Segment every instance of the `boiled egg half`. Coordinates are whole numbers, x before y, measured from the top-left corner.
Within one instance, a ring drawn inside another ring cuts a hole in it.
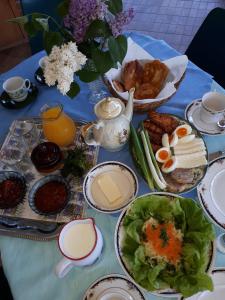
[[[175,129],[174,133],[179,137],[177,138],[182,138],[186,136],[191,134],[192,130],[191,126],[187,124],[184,124],[179,126]]]
[[[162,165],[161,170],[165,173],[169,173],[175,170],[177,166],[177,160],[175,156],[172,156]]]
[[[163,146],[168,148],[170,147],[174,147],[178,142],[178,136],[174,133],[171,135],[169,136],[166,132],[164,135],[163,133],[162,140],[162,144]]]
[[[155,156],[157,161],[161,163],[164,163],[170,158],[171,154],[169,148],[165,147],[160,148],[156,153]]]

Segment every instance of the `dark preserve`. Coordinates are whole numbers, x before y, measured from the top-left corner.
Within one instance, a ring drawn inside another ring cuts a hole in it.
[[[43,213],[56,213],[63,209],[65,206],[67,202],[68,192],[65,184],[61,182],[57,181],[52,181],[45,184],[38,189],[35,195],[34,199],[35,205],[38,210]]]
[[[9,178],[11,179],[6,179],[0,183],[0,207],[1,209],[12,208],[19,204],[22,200],[24,196],[25,192],[25,186],[21,179],[15,178]]]
[[[33,150],[31,154],[31,159],[36,168],[39,172],[48,173],[52,172],[59,168],[61,164],[62,158],[62,154],[60,148],[55,143],[49,142],[45,142],[36,146]]]

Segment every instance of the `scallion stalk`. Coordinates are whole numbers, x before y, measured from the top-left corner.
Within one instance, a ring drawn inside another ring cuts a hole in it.
[[[140,142],[136,131],[134,127],[131,124],[131,137],[134,148],[135,153],[139,163],[141,169],[149,187],[152,190],[154,190],[154,185],[151,172],[150,171],[148,167],[148,165],[146,161],[145,155],[143,151],[142,146]]]

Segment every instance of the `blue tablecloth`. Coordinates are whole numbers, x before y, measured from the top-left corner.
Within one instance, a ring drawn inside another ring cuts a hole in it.
[[[46,242],[38,242],[22,239],[6,237],[0,237],[0,249],[3,266],[11,288],[15,300],[64,300],[81,300],[82,296],[89,285],[95,280],[101,276],[111,273],[123,273],[116,258],[113,241],[114,231],[118,216],[100,214],[91,209],[88,209],[85,215],[94,217],[103,234],[104,240],[104,250],[100,260],[93,266],[81,269],[73,269],[64,279],[58,279],[54,273],[54,267],[61,258],[56,241]],[[81,83],[81,93],[73,100],[62,96],[56,89],[38,85],[39,93],[37,100],[33,103],[25,108],[20,110],[10,110],[0,107],[0,143],[3,142],[5,136],[12,121],[20,117],[37,115],[43,104],[52,101],[60,101],[64,106],[65,110],[75,119],[94,120],[93,107],[89,102],[89,98],[91,94],[87,84]],[[189,62],[184,80],[182,81],[176,94],[164,105],[160,107],[159,111],[176,114],[183,117],[186,105],[195,99],[200,98],[203,94],[211,89],[212,77]],[[134,33],[130,33],[131,38],[152,54],[155,58],[166,59],[180,54],[170,47],[163,41],[156,40],[152,38]],[[38,66],[38,59],[45,54],[41,52],[26,60],[11,70],[1,75],[0,80],[2,81],[11,76],[20,75],[34,81],[34,73]],[[134,167],[127,147],[120,152],[112,153],[108,152],[101,149],[99,155],[99,162],[109,160],[118,160],[124,162],[134,169]],[[221,136],[219,137],[204,137],[210,152],[225,148],[225,138]],[[139,195],[149,192],[149,190],[143,179],[138,176],[140,186]],[[222,255],[217,252],[216,261],[216,266],[222,266],[224,259]],[[134,115],[133,122],[136,125],[146,115]],[[186,195],[197,199],[196,190]],[[160,297],[156,297],[148,294],[145,299],[161,299]],[[216,228],[218,234],[220,230]]]

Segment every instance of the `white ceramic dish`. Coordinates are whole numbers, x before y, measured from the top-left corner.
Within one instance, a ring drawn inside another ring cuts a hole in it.
[[[98,279],[93,283],[89,287],[86,292],[83,298],[83,300],[114,300],[112,299],[121,300],[145,300],[144,296],[140,289],[132,282],[129,279],[122,275],[118,274],[110,274]]]
[[[224,173],[225,165],[225,157],[221,157],[216,159],[210,163],[207,171],[205,176],[197,188],[198,197],[201,204],[204,210],[213,222],[224,230],[225,230],[225,208],[223,199],[221,195],[223,196],[225,192],[224,184],[225,176],[225,171]],[[221,180],[223,180],[223,185],[220,184]]]
[[[124,209],[119,218],[116,226],[114,238],[114,242],[116,254],[118,260],[121,266],[125,273],[128,277],[131,280],[140,288],[146,290],[138,284],[133,278],[130,273],[122,257],[122,253],[121,246],[123,240],[124,234],[124,229],[122,223],[127,211],[131,206],[132,204],[136,199],[134,199],[129,205],[128,207]],[[163,289],[165,290],[151,291],[146,291],[157,296],[162,296],[168,298],[178,297],[180,300],[181,294],[172,289]],[[216,247],[215,243],[212,243],[212,249],[210,255],[209,262],[207,268],[207,273],[210,273],[214,265],[216,249]],[[184,197],[175,194],[163,192],[153,192],[155,193],[150,193],[143,195],[137,198],[145,197],[143,196],[154,194],[160,195],[164,195],[183,198]]]
[[[101,212],[106,213],[116,213],[120,211],[124,208],[136,197],[138,190],[138,180],[133,170],[126,165],[120,162],[116,161],[108,161],[99,164],[92,168],[86,176],[84,180],[83,187],[83,192],[85,199],[90,206],[94,209]],[[110,203],[107,199],[97,183],[97,179],[104,174],[110,174],[118,187],[122,196],[117,202]]]
[[[200,99],[196,99],[198,100],[195,100],[188,105],[185,110],[185,119],[195,126],[202,134],[206,135],[210,135],[212,136],[217,135],[221,135],[225,134],[225,130],[221,130],[217,125],[215,121],[215,123],[206,123],[201,120],[200,117],[201,104],[202,100]]]
[[[206,291],[198,293],[191,297],[185,299],[188,300],[221,300],[225,299],[225,268],[214,268],[211,275],[213,281],[214,287],[214,292]]]

